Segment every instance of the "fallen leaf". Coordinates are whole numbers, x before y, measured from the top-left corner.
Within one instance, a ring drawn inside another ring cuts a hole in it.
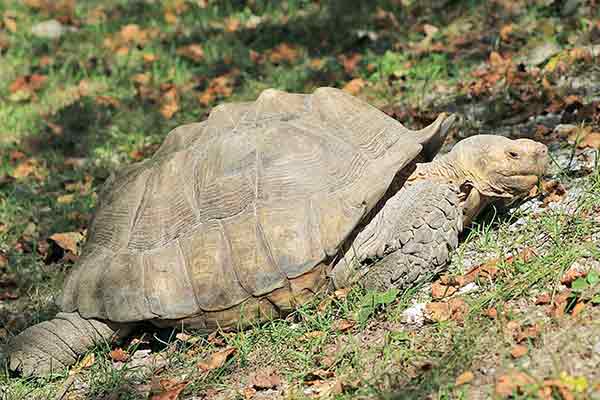
[[[463,385],[472,381],[473,381],[474,377],[474,376],[473,372],[469,371],[465,371],[456,378],[455,385],[458,386]]]
[[[162,104],[160,108],[160,112],[163,116],[163,117],[167,119],[171,119],[176,112],[179,111],[178,97],[177,90],[173,87],[163,94],[161,100]]]
[[[77,363],[75,367],[70,371],[70,375],[73,375],[78,373],[85,369],[89,368],[94,365],[95,361],[95,357],[94,353],[89,353],[78,363]]]
[[[17,26],[16,21],[15,19],[8,16],[4,16],[3,19],[4,27],[5,25],[6,29],[12,33],[16,33],[17,31]]]
[[[197,367],[206,372],[216,369],[220,368],[224,365],[227,360],[237,349],[230,347],[223,350],[214,353],[207,359],[199,363]]]
[[[343,66],[345,71],[348,75],[353,75],[359,62],[362,60],[362,56],[358,53],[353,53],[349,55],[346,55],[343,54],[339,56],[339,59]]]
[[[116,348],[109,353],[110,357],[113,361],[123,362],[127,360],[129,358],[127,353],[122,349],[120,348]]]
[[[519,326],[518,330],[513,336],[517,343],[521,343],[527,340],[533,340],[539,337],[541,332],[539,325],[534,323],[535,324],[531,324],[524,326]]]
[[[57,198],[57,203],[62,204],[68,204],[72,203],[74,199],[74,195],[72,194],[65,194],[67,195],[62,195],[58,197]]]
[[[600,149],[600,133],[598,132],[592,132],[588,134],[577,144],[577,147],[581,149],[587,147],[596,149]]]
[[[514,28],[513,24],[507,24],[502,27],[500,31],[500,35],[502,39],[502,40],[506,42],[510,40],[510,36],[512,33]]]
[[[201,62],[204,58],[204,50],[200,44],[189,44],[189,45],[181,47],[177,49],[176,54],[183,56],[196,62]]]
[[[537,305],[545,305],[550,303],[551,301],[551,297],[549,293],[542,293],[536,298],[535,303]]]
[[[587,276],[587,272],[574,268],[569,268],[564,274],[561,278],[560,282],[563,284],[568,286],[572,284],[573,282],[579,278],[583,278]]]
[[[77,255],[79,254],[78,249],[78,245],[83,239],[83,235],[79,232],[67,232],[63,233],[56,233],[48,238],[53,241],[60,247],[65,250]]]
[[[323,337],[326,334],[322,331],[313,331],[305,333],[301,337],[301,339],[307,340],[317,338]]]
[[[154,395],[149,400],[174,400],[178,399],[182,391],[188,386],[189,382],[182,382],[166,389],[162,392]]]
[[[180,332],[175,335],[175,337],[180,341],[192,344],[198,342],[200,339],[201,338],[197,336],[193,336],[182,332]]]
[[[528,349],[527,346],[521,345],[515,345],[511,350],[511,356],[516,359],[516,358],[520,358],[527,354],[528,353]]]
[[[442,298],[451,296],[459,290],[454,286],[450,286],[444,285],[441,282],[437,281],[432,284],[431,291],[433,300],[434,299],[442,299]]]
[[[575,317],[582,313],[585,308],[585,303],[581,302],[577,302],[572,311],[572,316]]]
[[[441,322],[451,320],[462,322],[468,310],[467,306],[463,299],[459,298],[454,298],[446,302],[432,302],[425,305],[425,315],[430,321],[437,322]]]
[[[283,62],[292,63],[298,58],[299,54],[298,50],[294,47],[285,42],[280,44],[271,50],[269,57],[270,61],[275,64],[279,64]]]
[[[227,17],[224,22],[225,26],[225,30],[228,32],[234,32],[238,30],[241,24],[239,19],[234,17]]]
[[[267,369],[255,372],[249,379],[249,386],[259,390],[271,389],[276,387],[281,384],[281,377],[276,373],[274,368],[267,368]]]
[[[343,90],[348,93],[352,95],[356,95],[361,92],[361,90],[365,87],[366,83],[362,78],[356,78],[354,79],[353,79],[345,85],[342,89]]]
[[[487,309],[485,313],[488,317],[492,319],[496,319],[498,315],[497,309],[495,307],[491,307]]]
[[[535,383],[535,381],[528,375],[524,373],[518,372],[512,372],[512,373],[500,376],[497,381],[495,387],[495,393],[504,398],[511,395],[520,388]]]
[[[356,321],[353,321],[345,319],[340,319],[342,320],[337,320],[332,324],[332,328],[337,331],[342,332],[344,332],[350,329],[356,325]]]
[[[47,76],[42,75],[38,74],[32,74],[19,77],[14,81],[13,81],[9,87],[9,92],[14,93],[21,91],[33,92],[37,91],[42,88],[47,80]]]
[[[549,181],[542,181],[542,186],[544,193],[543,205],[546,206],[550,203],[554,202],[558,202],[562,200],[566,195],[566,189],[561,183],[556,180]]]
[[[337,299],[345,299],[351,290],[351,288],[341,288],[343,289],[338,289],[334,291],[334,297]]]
[[[12,177],[18,180],[25,178],[35,173],[38,164],[37,160],[31,158],[25,160],[19,164],[16,167],[11,174]]]

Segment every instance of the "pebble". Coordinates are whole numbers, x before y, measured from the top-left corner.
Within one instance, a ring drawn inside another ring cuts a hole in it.
[[[423,325],[425,320],[425,303],[415,303],[404,311],[401,316],[401,321],[406,324],[415,325],[419,327]]]
[[[64,34],[68,32],[73,32],[78,30],[73,27],[66,26],[62,24],[58,21],[54,19],[50,19],[33,25],[31,29],[31,33],[35,36],[40,38],[51,39],[58,39]]]

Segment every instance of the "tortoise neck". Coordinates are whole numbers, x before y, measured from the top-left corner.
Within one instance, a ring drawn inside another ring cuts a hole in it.
[[[451,183],[456,185],[459,187],[469,180],[468,173],[460,167],[460,163],[456,162],[452,153],[443,155],[432,161],[427,163],[418,163],[415,170],[410,176],[407,181],[407,184],[413,184],[422,180],[426,180],[443,183]]]

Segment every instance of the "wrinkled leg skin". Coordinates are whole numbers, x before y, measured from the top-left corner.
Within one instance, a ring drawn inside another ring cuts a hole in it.
[[[366,288],[383,291],[393,288],[406,289],[420,280],[435,275],[445,268],[450,254],[458,245],[459,234],[462,230],[462,208],[459,201],[458,189],[451,185],[422,181],[402,189],[387,201],[383,207],[362,231],[356,237],[342,260],[337,263],[332,272],[335,287],[345,287],[357,281]]]
[[[76,362],[80,356],[98,344],[103,343],[109,343],[115,337],[115,326],[111,327],[101,321],[83,318],[77,313],[59,313],[54,319],[29,327],[9,341],[6,349],[10,370],[20,373],[24,376],[40,376],[60,371]],[[123,332],[120,328],[119,333]]]

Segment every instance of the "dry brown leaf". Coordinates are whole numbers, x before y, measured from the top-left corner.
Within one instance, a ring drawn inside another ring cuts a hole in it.
[[[176,52],[177,54],[192,60],[196,62],[201,62],[204,58],[204,50],[200,44],[189,44],[189,45],[178,48]]]
[[[528,349],[527,346],[521,345],[515,345],[511,350],[511,356],[516,359],[516,358],[520,358],[527,354],[528,353]]]
[[[600,149],[600,133],[598,132],[592,132],[588,134],[577,144],[577,147],[581,149],[584,148],[588,147],[596,149]]]
[[[8,264],[8,258],[5,254],[1,253],[0,254],[0,268],[5,268]]]
[[[189,382],[182,382],[171,386],[170,384],[163,392],[151,396],[150,400],[174,400],[178,399],[182,391],[188,386]]]
[[[26,157],[26,156],[23,152],[16,150],[14,150],[10,152],[9,157],[10,161],[12,162],[20,160]]]
[[[356,321],[349,320],[345,319],[340,319],[342,320],[337,320],[332,324],[332,328],[337,331],[342,332],[344,332],[350,329],[356,325]]]
[[[554,202],[558,202],[562,200],[566,195],[566,190],[564,186],[559,182],[555,180],[550,181],[542,181],[542,187],[545,193],[545,196],[543,200],[543,205],[546,206],[550,203]]]
[[[152,53],[144,53],[142,57],[144,61],[145,62],[149,64],[154,62],[158,60],[158,56]]]
[[[505,398],[513,394],[513,392],[527,385],[530,385],[536,382],[530,376],[524,373],[518,372],[513,372],[508,374],[500,376],[497,381],[495,387],[495,393],[504,398]]]
[[[281,384],[281,377],[277,373],[274,368],[269,368],[262,370],[255,372],[257,373],[252,374],[249,380],[249,386],[256,389],[261,390],[270,389],[275,388]]]
[[[74,200],[74,195],[72,194],[66,194],[57,197],[57,203],[60,204],[69,204],[73,202]]]
[[[18,180],[25,178],[33,174],[35,174],[38,163],[36,159],[29,158],[17,165],[17,166],[11,174],[12,177]]]
[[[351,288],[341,288],[343,289],[338,289],[334,291],[334,297],[338,299],[345,299],[351,290]]]
[[[360,93],[363,88],[365,87],[366,83],[362,78],[356,78],[354,79],[353,79],[345,85],[342,89],[343,90],[348,93],[352,95],[356,95]]]
[[[63,233],[56,233],[49,237],[49,239],[55,242],[59,247],[76,255],[78,255],[78,245],[83,239],[83,235],[79,232],[67,232]]]
[[[469,371],[465,371],[460,375],[456,378],[455,385],[458,386],[463,385],[472,381],[473,381],[474,377],[474,376],[473,372]]]
[[[293,63],[298,58],[299,54],[298,50],[290,44],[284,42],[280,44],[271,50],[269,58],[272,63],[278,64],[284,62]]]
[[[301,336],[301,339],[305,340],[322,337],[323,336],[325,335],[325,332],[321,331],[312,331],[306,333]]]
[[[94,353],[89,353],[78,363],[77,363],[75,367],[71,370],[69,374],[72,375],[76,374],[80,372],[85,369],[89,368],[94,365],[95,361],[95,357]]]
[[[359,62],[362,60],[362,56],[358,53],[353,53],[349,55],[340,55],[339,58],[340,61],[344,67],[345,72],[349,75],[353,75]]]
[[[148,85],[151,81],[152,80],[152,76],[150,72],[146,72],[144,73],[140,73],[132,75],[131,80],[136,83],[142,85]]]
[[[9,91],[12,93],[15,93],[19,91],[33,92],[37,91],[42,88],[47,80],[47,76],[42,75],[38,74],[32,74],[19,77],[14,81],[13,81],[9,87]]]
[[[113,361],[122,362],[126,361],[128,359],[128,355],[124,350],[120,348],[116,348],[109,353],[110,357]]]
[[[136,24],[129,24],[122,27],[119,33],[120,36],[123,41],[128,42],[143,43],[147,38],[147,33],[143,30]]]
[[[432,298],[437,300],[438,299],[442,299],[442,298],[451,296],[459,290],[455,287],[453,286],[443,285],[441,282],[437,281],[432,284],[431,290]]]
[[[239,19],[234,17],[229,17],[224,20],[225,25],[225,30],[228,32],[234,32],[238,30],[241,24]]]
[[[572,311],[572,316],[575,317],[582,313],[584,310],[586,306],[585,307],[585,303],[581,302],[577,302]]]
[[[491,307],[487,309],[485,313],[486,315],[487,316],[492,319],[496,319],[498,315],[498,312],[496,308],[495,307]]]
[[[179,111],[178,96],[176,88],[174,87],[163,93],[161,100],[161,105],[160,112],[163,116],[163,117],[167,119],[171,119],[176,112]]]
[[[510,36],[512,33],[514,28],[513,24],[507,24],[502,27],[500,31],[500,35],[503,41],[505,41],[505,42],[510,40]]]
[[[542,293],[536,298],[535,303],[537,305],[545,305],[550,303],[551,302],[551,298],[550,294],[546,293]]]
[[[12,33],[16,33],[17,31],[17,27],[16,20],[13,18],[5,15],[3,18],[3,23],[7,30],[11,32]]]
[[[425,312],[426,317],[432,321],[436,322],[449,321],[451,313],[447,302],[433,302],[427,304],[425,309],[426,313]]]
[[[230,347],[223,350],[214,353],[207,359],[199,363],[197,367],[206,372],[214,370],[222,367],[230,356],[237,350],[232,347]]]
[[[574,268],[569,268],[561,278],[561,283],[568,286],[572,284],[572,282],[573,282],[579,278],[583,278],[587,276],[587,272]]]

